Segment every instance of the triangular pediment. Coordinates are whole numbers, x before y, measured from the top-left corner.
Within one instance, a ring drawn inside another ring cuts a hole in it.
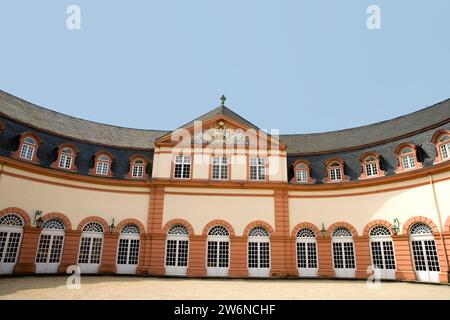
[[[155,144],[158,146],[168,146],[176,144],[180,142],[180,138],[190,136],[190,142],[194,144],[231,144],[245,146],[256,144],[255,143],[259,145],[276,145],[284,149],[285,146],[277,138],[272,136],[261,129],[227,107],[222,105],[185,124],[156,140]]]

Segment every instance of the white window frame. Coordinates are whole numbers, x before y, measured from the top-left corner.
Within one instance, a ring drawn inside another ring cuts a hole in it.
[[[192,165],[192,156],[190,155],[176,155],[173,161],[174,161],[173,178],[176,179],[190,179],[191,175]],[[177,174],[177,168],[180,168],[179,173],[179,177]]]
[[[267,165],[267,159],[264,157],[250,157],[249,162],[249,180],[254,181],[266,181],[267,177],[266,167]]]
[[[39,239],[37,251],[35,261],[36,259],[36,273],[59,273],[59,267],[62,259],[64,247],[65,233],[65,229],[42,229],[42,231]],[[50,236],[48,249],[47,249],[45,261],[39,262],[37,260],[39,251],[41,247],[42,240],[44,236]],[[50,262],[50,259],[56,243],[57,245],[57,237],[62,237],[61,242],[61,247],[59,251],[59,256],[57,262]]]
[[[1,252],[0,265],[0,274],[12,274],[18,259],[21,247],[23,236],[23,226],[0,225],[0,233],[4,233],[6,234],[4,243],[3,248],[0,248]],[[6,254],[8,248],[10,248],[11,242],[10,244],[12,234],[20,234],[17,243],[17,249],[15,252],[14,261],[10,262],[5,262]]]
[[[303,169],[303,168],[301,169],[296,169],[296,181],[299,183],[304,183],[308,182],[308,173],[307,169]]]
[[[34,138],[26,136],[23,140],[20,153],[19,156],[20,158],[25,160],[32,161],[33,159],[36,148],[36,141]],[[33,144],[30,143],[25,141],[27,138],[32,140],[33,142]]]
[[[318,275],[319,259],[318,255],[317,240],[316,235],[313,237],[306,237],[296,236],[296,245],[295,249],[296,257],[296,263],[299,277],[317,277]],[[304,245],[305,249],[305,259],[306,267],[299,267],[299,245]],[[313,246],[315,251],[315,261],[312,262],[316,264],[316,268],[310,267],[310,259],[312,258],[308,246]]]
[[[121,233],[118,239],[116,257],[116,273],[121,274],[135,274],[138,266],[139,262],[141,247],[140,234],[130,233]],[[133,247],[133,242],[138,244],[137,247],[138,247],[137,258],[137,262],[135,265],[134,263],[130,264],[130,260],[131,252],[134,248]],[[119,254],[122,249],[121,247],[121,243],[126,243],[126,251],[125,255],[126,263],[119,263]]]
[[[229,158],[225,156],[214,156],[212,157],[211,178],[214,180],[228,180],[229,176]],[[219,176],[215,176],[215,173],[219,174],[217,175]]]
[[[432,233],[428,234],[410,234],[410,245],[412,258],[417,280],[425,282],[439,283],[439,276],[441,269],[439,260],[439,256],[437,253],[437,248],[436,244],[435,239]],[[434,250],[433,250],[436,254],[438,271],[431,271],[429,267],[430,261],[432,257],[430,254],[430,250],[427,250],[425,243],[425,242],[429,241],[433,244]],[[420,252],[422,253],[425,270],[418,270],[416,263],[416,260],[419,260],[414,249],[414,241],[416,243]]]
[[[110,159],[108,156],[104,155],[100,155],[97,161],[96,170],[96,174],[101,175],[107,176],[109,173],[109,169]],[[109,160],[99,159],[103,157],[104,157],[108,159]]]
[[[395,253],[395,248],[393,240],[391,235],[371,235],[369,232],[370,256],[371,254],[372,271],[374,274],[376,279],[386,279],[395,280],[396,278],[397,263]],[[388,259],[385,252],[390,251],[392,248],[392,259],[391,264],[394,263],[394,268],[386,268]],[[379,246],[380,252],[379,257],[375,257],[375,250],[375,246]],[[375,258],[381,261],[382,265],[382,269],[375,262]],[[388,230],[389,234],[391,232]]]
[[[179,276],[183,276],[187,275],[187,271],[189,266],[190,245],[189,234],[167,234],[166,240],[165,253],[164,263],[165,267],[165,274],[168,275]],[[175,266],[167,265],[168,251],[168,247],[169,241],[175,241]],[[179,266],[180,258],[180,246],[181,242],[187,242],[186,266]]]
[[[71,169],[74,156],[74,151],[70,148],[63,148],[61,151],[58,167],[64,169]],[[66,149],[70,150],[70,154],[69,152],[64,152],[64,149]]]
[[[443,161],[448,160],[450,159],[450,142],[448,142],[440,145],[440,148],[441,158]]]
[[[212,235],[208,234],[207,238],[206,249],[206,264],[207,276],[217,276],[224,277],[228,276],[230,265],[230,244],[231,246],[229,232],[227,229],[228,235]],[[209,261],[208,261],[210,250],[209,251],[210,244],[212,244],[215,243],[216,247],[216,257],[214,257],[215,262],[216,266],[208,266]],[[227,266],[220,266],[219,264],[220,260],[221,250],[225,244],[227,251]]]
[[[142,178],[144,177],[145,165],[145,161],[141,159],[137,159],[133,161],[131,173],[131,177],[134,178]],[[140,161],[142,162],[139,162]]]
[[[365,165],[366,175],[368,177],[378,176],[378,166],[376,162],[377,161],[366,161]]]
[[[335,272],[335,276],[339,278],[354,278],[356,275],[356,267],[357,263],[354,243],[353,236],[332,236],[332,250],[333,268]],[[351,244],[353,253],[353,257],[354,267],[350,269],[347,264],[347,260],[345,254],[345,244]],[[339,252],[342,258],[343,268],[337,268],[335,264],[335,255],[336,253],[334,249],[335,245],[333,244],[337,244],[340,249]]]
[[[402,166],[403,170],[410,170],[416,168],[414,154],[410,153],[409,154],[401,155]]]
[[[268,236],[248,236],[247,247],[247,264],[248,272],[250,277],[269,277],[271,268],[271,246],[270,235]],[[268,267],[261,267],[261,252],[262,244],[267,244],[268,252]],[[250,267],[249,264],[250,250],[251,244],[256,246],[257,267]]]
[[[102,257],[104,248],[104,233],[88,231],[83,231],[81,235],[79,249],[77,259],[77,264],[80,268],[82,273],[98,273],[102,261]],[[81,247],[83,238],[91,239],[89,240],[88,263],[79,263]],[[91,262],[93,251],[93,247],[94,239],[101,239],[101,243],[100,254],[98,263],[93,263]]]
[[[341,166],[337,167],[331,167],[331,165],[329,169],[330,173],[330,181],[336,182],[341,181],[342,181],[342,168]]]

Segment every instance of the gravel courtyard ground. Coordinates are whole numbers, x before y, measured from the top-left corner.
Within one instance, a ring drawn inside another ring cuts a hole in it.
[[[118,276],[85,276],[81,278],[81,289],[67,289],[66,284],[67,276],[27,276],[25,277],[6,277],[0,278],[0,299],[118,299],[122,300],[127,299],[197,299],[201,300],[210,299],[252,299],[368,299],[372,300],[379,299],[450,299],[450,286],[399,282],[382,282],[379,288],[369,289],[365,281],[331,280],[302,280],[298,279],[284,280],[246,280],[214,279],[186,279]]]

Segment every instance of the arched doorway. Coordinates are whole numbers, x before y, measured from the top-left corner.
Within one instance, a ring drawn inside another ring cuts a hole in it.
[[[393,242],[390,231],[386,226],[378,225],[373,227],[370,231],[369,236],[370,245],[371,249],[372,269],[374,273],[376,278],[381,279],[396,279],[396,266],[394,248]]]
[[[175,275],[182,276],[187,274],[188,263],[189,245],[189,233],[186,227],[182,225],[176,224],[169,229],[167,234],[166,245],[165,267],[165,271],[166,275]]]
[[[36,255],[36,273],[58,273],[63,249],[65,232],[66,227],[64,222],[59,219],[51,219],[44,222],[41,233],[38,247]]]
[[[12,213],[4,216],[0,219],[0,274],[9,274],[13,273],[14,268],[17,262],[19,252],[21,244],[23,232],[23,228],[25,224],[21,216],[17,214]]]
[[[207,257],[206,261],[207,275],[210,276],[228,276],[229,268],[230,240],[229,232],[224,226],[218,225],[211,228],[208,233],[207,242]]]
[[[103,226],[97,222],[90,222],[84,226],[83,231],[81,237],[79,253],[78,261],[78,265],[80,268],[82,273],[98,273],[100,265],[102,253],[104,232]]]
[[[270,277],[270,235],[268,231],[262,227],[255,227],[250,230],[248,238],[248,269],[250,277]]]
[[[332,237],[333,259],[334,269],[336,277],[340,277],[347,278],[355,277],[356,273],[356,266],[353,241],[352,234],[347,228],[339,227],[334,230]]]
[[[433,236],[431,227],[423,223],[415,223],[410,229],[409,233],[416,274],[417,281],[434,282],[439,282],[439,275],[440,269],[434,236]]]
[[[136,271],[139,259],[140,239],[140,231],[137,225],[132,224],[128,224],[123,227],[120,233],[118,245],[117,257],[116,264],[116,272],[126,274],[132,274],[136,273]]]
[[[318,263],[316,239],[316,235],[312,229],[308,228],[303,228],[298,231],[296,240],[296,244],[297,262],[298,273],[300,277],[317,277],[318,271]]]

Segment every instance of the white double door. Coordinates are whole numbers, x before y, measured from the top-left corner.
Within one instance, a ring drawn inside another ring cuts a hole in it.
[[[116,272],[122,274],[135,274],[138,264],[139,259],[140,239],[140,235],[136,235],[120,235],[119,239],[117,255],[116,266]]]
[[[169,235],[166,241],[165,273],[167,275],[183,276],[187,275],[188,264],[189,242],[189,235]]]
[[[332,244],[333,252],[333,259],[335,275],[336,277],[347,278],[352,278],[356,276],[356,264],[355,259],[353,239],[350,237],[340,237],[336,238],[333,238]]]
[[[78,265],[82,273],[98,273],[99,271],[101,260],[103,245],[103,233],[93,232],[83,232],[81,237],[80,244],[79,254],[78,259]]]
[[[14,268],[17,262],[19,252],[21,244],[23,232],[23,227],[7,226],[0,226],[0,274],[9,274],[13,273]]]
[[[298,273],[300,277],[317,277],[318,273],[318,266],[317,251],[316,238],[297,238],[296,246],[297,258],[297,263]]]
[[[64,238],[65,234],[63,230],[46,230],[44,229],[41,233],[40,237],[37,251],[36,256],[36,273],[58,273],[62,255],[63,250]]]
[[[371,236],[370,239],[371,254],[372,264],[372,270],[374,274],[377,279],[396,279],[396,267],[395,254],[393,242],[391,236]]]
[[[411,235],[411,247],[413,255],[415,269],[416,273],[416,277],[418,281],[431,282],[439,282],[439,276],[440,270],[439,261],[437,253],[435,241],[432,235]]]
[[[208,236],[207,241],[207,255],[206,262],[207,276],[228,276],[229,270],[230,244],[229,236]]]
[[[248,271],[250,277],[270,277],[270,242],[268,238],[264,237],[248,237]]]

